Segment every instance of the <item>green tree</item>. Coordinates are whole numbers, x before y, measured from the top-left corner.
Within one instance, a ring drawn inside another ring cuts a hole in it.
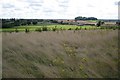
[[[29,20],[27,20],[27,25],[30,25],[31,23],[31,21]]]
[[[120,21],[117,21],[116,23],[119,27],[120,25]]]
[[[98,21],[97,25],[96,23],[97,27],[101,26],[101,21]]]
[[[33,21],[32,24],[35,25],[38,23],[35,21]]]

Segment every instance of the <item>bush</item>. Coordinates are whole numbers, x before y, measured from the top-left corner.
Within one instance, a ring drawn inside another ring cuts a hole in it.
[[[70,27],[68,30],[72,30]]]
[[[18,29],[16,27],[15,32],[18,32]]]
[[[78,27],[76,27],[75,30],[78,30]]]
[[[37,22],[35,21],[31,23],[34,25],[37,25]]]
[[[43,27],[42,30],[44,31],[48,31],[47,27]]]
[[[42,32],[42,29],[40,28],[39,28],[34,31]]]
[[[104,27],[100,27],[100,29],[104,29]]]
[[[117,30],[120,30],[120,26],[116,27],[119,29]]]
[[[29,31],[29,29],[25,29],[25,32],[28,33]]]
[[[10,28],[14,27],[14,23],[3,23],[2,21],[2,28]]]
[[[56,31],[56,28],[51,29],[54,31]]]
[[[117,21],[116,23],[119,27],[120,25],[120,21]]]

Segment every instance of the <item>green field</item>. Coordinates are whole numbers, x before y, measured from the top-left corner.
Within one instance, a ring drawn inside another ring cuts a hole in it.
[[[35,25],[25,26],[21,26],[10,28],[8,28],[0,29],[0,31],[5,32],[13,32],[17,29],[19,31],[25,31],[25,29],[29,29],[31,31],[36,31],[34,30],[44,27],[48,27],[46,28],[50,31],[54,28],[56,27],[54,26],[56,26],[57,31],[58,30],[62,30],[60,29],[65,30],[67,30],[71,28],[71,30],[75,30],[76,28],[81,29],[86,29],[84,28],[89,29],[95,29],[99,27],[93,26],[83,26],[69,25],[57,25],[59,24],[55,25],[44,25],[46,26],[39,25]]]

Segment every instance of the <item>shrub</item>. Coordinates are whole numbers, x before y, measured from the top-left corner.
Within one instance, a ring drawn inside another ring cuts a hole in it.
[[[68,30],[72,30],[70,27]]]
[[[104,29],[104,27],[100,27],[100,29]]]
[[[29,29],[25,29],[26,34],[28,31],[29,33]]]
[[[97,27],[101,26],[101,21],[98,21],[97,25],[96,23]]]
[[[120,30],[120,26],[118,26],[119,31]]]
[[[16,27],[15,32],[18,32],[18,29]]]
[[[75,30],[78,30],[78,27],[76,27]]]
[[[120,25],[120,21],[117,21],[116,23],[119,27]]]
[[[56,28],[51,29],[54,31],[56,31]]]
[[[79,30],[83,29],[81,28],[80,26]]]
[[[37,25],[37,22],[35,21],[31,23],[34,25]]]
[[[57,30],[57,26],[56,26],[51,30],[56,31]]]
[[[38,28],[34,31],[42,32],[42,29],[40,28]]]
[[[116,28],[113,28],[113,30],[116,30]]]
[[[42,30],[44,31],[48,31],[47,27],[43,27]]]

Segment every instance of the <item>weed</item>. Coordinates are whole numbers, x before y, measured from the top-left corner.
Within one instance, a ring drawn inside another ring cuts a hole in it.
[[[17,28],[15,30],[16,33],[19,32]]]
[[[48,31],[47,27],[43,26],[45,27],[42,27],[42,31]]]
[[[25,32],[28,33],[29,31],[29,29],[25,29]]]
[[[42,32],[42,29],[40,28],[38,28],[34,31]]]

